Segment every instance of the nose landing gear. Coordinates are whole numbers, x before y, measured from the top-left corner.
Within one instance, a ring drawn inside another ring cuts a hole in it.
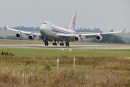
[[[45,38],[43,41],[46,47],[47,46],[49,45],[48,42],[48,38]]]

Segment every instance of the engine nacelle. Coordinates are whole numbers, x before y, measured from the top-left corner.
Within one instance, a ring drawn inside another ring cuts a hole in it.
[[[31,40],[34,40],[36,38],[32,35],[31,35],[27,37]]]
[[[79,37],[75,37],[74,40],[77,41],[81,41],[81,38]]]
[[[22,34],[18,33],[16,35],[17,39],[18,38],[22,36]]]
[[[40,35],[39,38],[40,40],[44,40],[44,37]]]
[[[94,38],[98,41],[100,41],[104,38],[100,35],[98,35]]]

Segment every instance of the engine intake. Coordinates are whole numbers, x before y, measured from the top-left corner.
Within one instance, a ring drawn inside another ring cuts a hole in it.
[[[27,37],[31,40],[34,40],[34,36],[31,35]]]
[[[77,36],[73,39],[76,41],[81,41],[81,38],[78,36]]]
[[[100,41],[104,38],[100,35],[97,35],[96,38],[97,41]]]
[[[78,41],[80,39],[77,37],[75,37],[75,41]]]
[[[22,36],[20,33],[17,33],[16,36],[18,38]]]

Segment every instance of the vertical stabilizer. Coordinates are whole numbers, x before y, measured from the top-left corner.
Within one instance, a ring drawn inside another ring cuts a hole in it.
[[[68,30],[69,29],[75,29],[75,25],[77,12],[74,12],[74,14],[70,22]]]

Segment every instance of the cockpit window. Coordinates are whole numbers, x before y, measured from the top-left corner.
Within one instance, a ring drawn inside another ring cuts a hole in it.
[[[44,22],[43,24],[48,24]]]

